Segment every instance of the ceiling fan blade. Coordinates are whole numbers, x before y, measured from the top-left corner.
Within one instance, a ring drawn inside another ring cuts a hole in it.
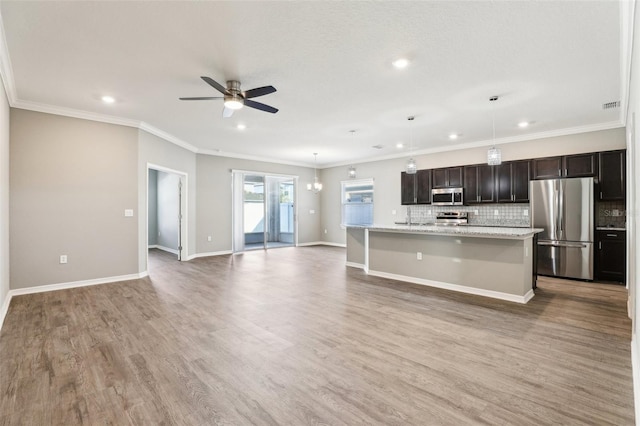
[[[217,82],[210,78],[205,76],[200,77],[211,86],[223,94],[228,94],[226,87],[223,86]]]
[[[278,109],[268,105],[254,101],[249,100],[245,98],[244,103],[245,106],[271,113],[276,113],[279,111]]]
[[[222,114],[223,118],[230,118],[233,114],[234,110],[226,107],[224,107],[223,112]]]
[[[253,98],[266,95],[272,93],[276,92],[276,88],[272,86],[265,86],[263,87],[255,88],[244,92],[244,95],[245,99]]]
[[[183,97],[178,99],[182,100],[208,100],[223,99],[223,97]]]

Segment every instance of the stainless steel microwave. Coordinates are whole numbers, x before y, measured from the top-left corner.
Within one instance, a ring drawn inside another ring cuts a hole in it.
[[[438,188],[436,189],[432,189],[432,205],[452,206],[459,205],[463,205],[463,188]]]

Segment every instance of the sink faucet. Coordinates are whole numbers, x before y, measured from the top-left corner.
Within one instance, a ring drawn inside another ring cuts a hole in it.
[[[408,206],[406,207],[407,215],[407,219],[406,221],[408,225],[410,225],[412,224],[411,215],[411,210],[410,206]]]

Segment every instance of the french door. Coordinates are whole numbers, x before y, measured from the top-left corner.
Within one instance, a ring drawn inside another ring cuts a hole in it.
[[[253,172],[233,171],[233,252],[291,246],[295,245],[296,229],[295,198],[297,177],[293,176],[276,176]]]

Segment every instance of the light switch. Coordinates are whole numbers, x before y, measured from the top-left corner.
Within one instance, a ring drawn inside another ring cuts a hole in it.
[[[212,241],[212,237],[210,236],[208,236],[207,239],[208,242],[211,242]]]
[[[134,214],[133,209],[125,209],[124,214],[125,217],[133,217]]]
[[[59,263],[62,264],[67,264],[68,261],[67,256],[68,255],[60,255],[60,259]]]

